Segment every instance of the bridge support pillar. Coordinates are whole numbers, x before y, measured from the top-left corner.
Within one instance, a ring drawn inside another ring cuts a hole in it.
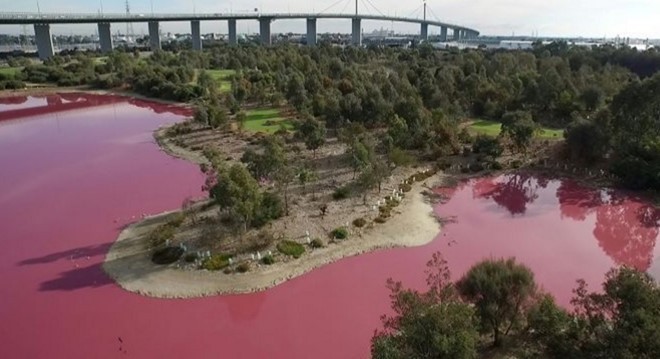
[[[422,41],[427,41],[428,39],[428,23],[421,23],[420,36],[420,37]]]
[[[307,21],[307,32],[306,37],[307,45],[310,46],[316,46],[317,42],[317,19],[315,18],[308,18]]]
[[[459,41],[461,38],[461,30],[457,29],[453,29],[453,40],[455,41]]]
[[[442,26],[441,29],[440,41],[443,42],[447,42],[448,36],[447,38],[448,28],[444,26]]]
[[[352,21],[352,44],[356,46],[361,46],[362,42],[361,23],[361,18],[353,18]]]
[[[152,51],[161,50],[161,46],[159,24],[157,21],[150,21],[148,24],[149,37],[149,41],[150,47]]]
[[[201,51],[202,49],[202,43],[200,27],[200,21],[198,20],[192,20],[191,23],[192,46],[193,50]]]
[[[230,45],[235,45],[238,43],[237,38],[237,28],[236,19],[229,19],[228,22],[228,40]]]
[[[261,44],[264,45],[270,45],[272,44],[271,39],[271,27],[270,27],[272,19],[270,18],[261,18],[260,20],[259,18],[260,30],[260,34]]]
[[[113,49],[113,43],[111,31],[111,27],[110,23],[97,23],[99,36],[100,48],[102,53],[110,53]]]
[[[39,58],[42,60],[48,59],[54,55],[54,51],[50,29],[50,25],[42,23],[34,23],[35,39],[37,47]]]

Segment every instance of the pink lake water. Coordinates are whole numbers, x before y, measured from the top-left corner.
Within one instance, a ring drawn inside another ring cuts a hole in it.
[[[514,256],[535,270],[537,281],[566,305],[577,277],[597,285],[611,266],[626,264],[660,275],[657,246],[660,212],[640,199],[617,191],[589,189],[567,180],[538,178],[524,173],[469,181],[451,189],[440,189],[450,199],[435,209],[439,215],[456,219],[431,244],[418,248],[385,250],[339,261],[262,293],[246,295],[223,296],[186,300],[151,299],[123,291],[107,279],[100,266],[108,249],[122,227],[143,215],[177,208],[187,196],[199,197],[204,179],[197,166],[168,156],[159,150],[152,137],[154,128],[183,119],[187,112],[176,107],[113,96],[66,94],[0,100],[0,246],[0,342],[3,358],[115,358],[123,357],[270,358],[366,358],[369,352],[369,340],[389,306],[385,281],[388,276],[419,288],[424,281],[424,265],[434,251],[441,251],[457,277],[475,262],[486,257]]]

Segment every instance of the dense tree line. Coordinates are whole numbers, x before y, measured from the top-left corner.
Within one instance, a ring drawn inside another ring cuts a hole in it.
[[[383,317],[384,328],[376,333],[372,340],[372,358],[468,358],[491,357],[498,352],[504,357],[587,358],[656,358],[660,356],[660,285],[646,274],[627,268],[613,269],[607,274],[602,291],[590,292],[584,281],[579,281],[572,304],[575,308],[570,312],[556,305],[553,297],[538,290],[531,270],[513,260],[487,260],[475,265],[457,282],[451,282],[447,264],[438,253],[428,264],[427,290],[421,291],[404,288],[401,282],[388,281],[394,315]]]
[[[660,68],[660,54],[654,50],[640,52],[633,49],[607,46],[583,48],[559,42],[547,45],[538,44],[530,51],[436,50],[426,45],[411,50],[320,46],[312,48],[287,45],[268,47],[217,47],[204,51],[156,52],[146,57],[116,50],[103,61],[96,61],[82,53],[55,57],[41,65],[27,65],[19,79],[34,82],[53,82],[63,85],[88,84],[104,88],[127,87],[144,95],[182,101],[196,101],[204,105],[200,118],[213,121],[218,127],[227,121],[219,112],[239,113],[242,105],[248,103],[279,106],[287,102],[301,117],[319,120],[334,134],[349,124],[359,124],[370,130],[386,130],[378,140],[387,149],[417,150],[433,158],[462,151],[459,121],[471,117],[502,121],[503,138],[511,151],[525,153],[532,135],[541,125],[566,129],[567,154],[574,159],[590,163],[604,159],[627,187],[660,189],[657,120],[653,107],[658,101],[654,86],[659,82],[653,74]],[[237,71],[231,78],[230,93],[220,93],[217,85],[204,69],[231,69]],[[300,122],[314,135],[322,134],[314,129],[316,122]],[[635,141],[641,133],[643,141]]]

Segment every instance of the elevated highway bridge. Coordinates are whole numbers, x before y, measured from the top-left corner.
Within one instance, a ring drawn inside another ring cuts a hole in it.
[[[39,56],[42,60],[54,55],[54,51],[50,29],[50,24],[97,24],[101,51],[106,52],[112,51],[113,46],[111,31],[111,23],[148,23],[150,47],[155,50],[161,48],[160,39],[160,22],[190,22],[191,28],[193,49],[202,50],[202,42],[200,28],[200,21],[228,21],[228,38],[230,44],[237,44],[237,34],[236,27],[237,21],[254,20],[259,22],[260,39],[262,44],[271,45],[271,23],[278,20],[299,19],[307,20],[307,43],[311,46],[316,45],[317,33],[317,19],[350,19],[352,23],[352,44],[360,46],[362,42],[362,20],[368,20],[409,23],[415,23],[420,25],[420,37],[423,41],[428,39],[428,26],[440,27],[441,31],[441,41],[475,38],[479,35],[479,31],[460,25],[426,19],[426,10],[423,19],[404,17],[362,14],[302,13],[283,13],[225,14],[221,13],[205,14],[154,14],[148,15],[110,14],[0,13],[0,25],[34,25],[36,43]]]

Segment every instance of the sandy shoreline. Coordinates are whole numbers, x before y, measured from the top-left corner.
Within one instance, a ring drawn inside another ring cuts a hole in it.
[[[103,267],[107,274],[116,281],[118,285],[128,291],[158,298],[190,298],[226,294],[251,293],[271,288],[288,280],[302,275],[322,266],[352,256],[385,248],[422,246],[434,240],[440,231],[440,223],[434,214],[430,199],[423,193],[439,177],[433,176],[423,183],[416,183],[397,210],[398,214],[385,223],[370,229],[364,229],[361,238],[355,231],[349,239],[337,244],[331,244],[321,249],[308,250],[300,259],[277,263],[270,266],[261,265],[246,273],[227,275],[221,272],[180,269],[173,265],[167,266],[158,266],[151,262],[151,251],[146,249],[142,237],[170,212],[147,218],[124,229],[107,254]]]

